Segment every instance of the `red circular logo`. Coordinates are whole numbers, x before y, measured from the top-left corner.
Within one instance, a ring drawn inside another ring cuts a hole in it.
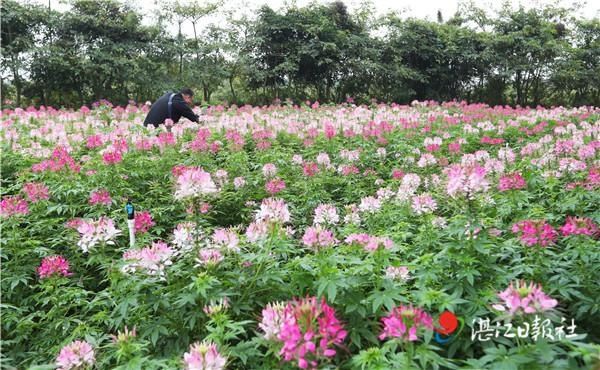
[[[457,329],[458,323],[457,317],[453,313],[449,311],[444,311],[439,318],[439,323],[441,327],[434,329],[439,333],[445,335],[449,335]]]

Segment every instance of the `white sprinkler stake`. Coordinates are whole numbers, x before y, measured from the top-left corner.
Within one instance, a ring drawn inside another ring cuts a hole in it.
[[[128,227],[129,231],[129,235],[130,247],[133,248],[134,248],[135,242],[135,220],[127,220]]]

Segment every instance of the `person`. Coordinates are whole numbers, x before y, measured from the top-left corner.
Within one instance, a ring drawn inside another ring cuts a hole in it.
[[[173,123],[177,123],[180,119],[183,116],[194,122],[199,122],[199,117],[192,110],[189,106],[192,104],[194,93],[190,88],[182,88],[179,93],[167,93],[160,97],[151,107],[144,121],[144,126],[152,125],[157,126],[164,123],[167,119],[171,119]]]

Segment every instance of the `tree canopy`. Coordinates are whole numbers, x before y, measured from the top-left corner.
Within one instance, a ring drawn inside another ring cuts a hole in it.
[[[278,11],[265,4],[253,18],[235,18],[226,14],[219,3],[164,2],[157,21],[151,26],[144,25],[140,14],[125,2],[72,0],[70,12],[59,12],[40,5],[4,0],[2,4],[2,106],[45,105],[75,107],[106,99],[116,104],[152,100],[167,90],[188,86],[198,90],[197,100],[205,103],[266,104],[276,100],[342,102],[350,98],[357,102],[380,101],[406,103],[415,100],[465,100],[495,104],[530,105],[600,105],[600,20],[576,18],[574,10],[548,6],[531,9],[504,7],[494,15],[467,3],[452,17],[438,12],[436,21],[400,17],[395,13],[376,18],[368,10],[368,4],[352,13],[342,1],[310,4],[304,7],[289,6]],[[228,21],[200,29],[199,25],[207,16],[216,13]],[[172,35],[164,29],[168,22],[178,25],[178,34]],[[194,35],[184,35],[180,29],[186,23],[193,26]]]

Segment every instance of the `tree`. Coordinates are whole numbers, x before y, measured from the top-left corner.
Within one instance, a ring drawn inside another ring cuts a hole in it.
[[[4,82],[4,72],[7,70],[12,76],[12,82],[16,90],[15,94],[16,98],[16,105],[20,107],[23,87],[25,82],[22,75],[28,64],[28,55],[33,47],[35,40],[35,32],[39,19],[40,15],[37,8],[26,4],[22,5],[12,0],[7,0],[1,2],[2,24],[1,30],[2,78]],[[4,105],[4,96],[1,101]]]

